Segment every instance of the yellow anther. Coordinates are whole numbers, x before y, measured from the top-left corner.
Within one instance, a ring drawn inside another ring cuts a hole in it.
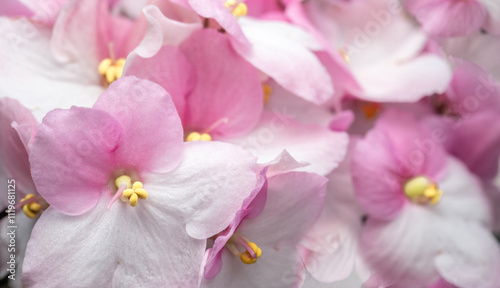
[[[404,186],[404,192],[407,197],[412,201],[421,204],[429,204],[433,205],[437,204],[442,197],[443,191],[438,189],[437,185],[428,178],[424,176],[419,176],[411,179],[406,182]]]
[[[258,258],[262,255],[262,251],[256,244],[252,242],[248,242],[248,244],[256,254],[257,258]]]
[[[241,261],[245,264],[252,264],[256,262],[257,260],[256,258],[252,258],[249,253],[250,252],[244,251],[246,252],[241,253],[240,257]]]
[[[132,189],[127,189],[123,191],[122,195],[127,198],[129,198],[134,194],[134,190]]]
[[[226,8],[231,9],[232,9],[232,12],[231,12],[236,18],[247,15],[248,11],[248,8],[246,4],[242,2],[239,2],[235,0],[227,0],[224,5],[225,5]]]
[[[132,188],[135,189],[143,188],[143,184],[140,182],[137,181],[133,183]]]
[[[135,189],[134,191],[138,196],[141,199],[146,199],[148,196],[148,194],[146,190],[141,188],[137,188],[139,189]]]
[[[264,100],[263,98],[264,104],[267,104],[269,102],[270,96],[272,92],[272,88],[269,84],[265,83],[262,84],[264,95]]]
[[[212,140],[211,136],[207,133],[203,133],[201,134],[197,132],[193,132],[189,134],[188,135],[186,139],[187,142],[192,141],[210,141]]]
[[[98,71],[102,78],[103,85],[107,87],[110,84],[118,79],[122,76],[123,68],[125,64],[125,59],[121,58],[117,60],[116,61],[109,58],[105,58],[107,59],[102,60],[98,67]]]
[[[42,208],[40,204],[35,202],[34,202],[24,205],[23,206],[23,210],[28,217],[31,218],[35,218]],[[21,201],[22,202],[30,199],[31,198],[35,197],[35,195],[33,194],[27,194],[26,197],[22,198]]]
[[[147,199],[148,195],[147,191],[143,188],[143,184],[142,183],[137,181],[133,183],[129,189],[125,189],[122,193],[122,196],[129,200],[129,202],[130,206],[134,207],[137,205],[139,197],[141,199]]]
[[[137,193],[136,195],[135,193],[131,195],[129,199],[129,202],[130,206],[134,207],[136,206],[138,202],[138,198]]]
[[[256,255],[256,258],[252,258],[249,252],[247,251],[244,252],[240,254],[240,258],[243,263],[248,264],[252,264],[256,262],[257,260],[257,258],[261,257],[262,253],[262,251],[255,243],[251,242],[247,242],[248,245],[253,251]]]

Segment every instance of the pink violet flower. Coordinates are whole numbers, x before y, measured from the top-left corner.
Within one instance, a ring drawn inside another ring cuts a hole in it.
[[[256,186],[257,167],[253,156],[236,146],[218,142],[183,142],[181,123],[171,99],[167,92],[157,84],[132,77],[124,77],[113,83],[92,108],[73,107],[68,110],[57,109],[48,113],[42,122],[35,137],[30,156],[32,176],[40,194],[44,196],[51,207],[42,214],[33,231],[26,255],[23,280],[28,287],[53,287],[66,286],[76,283],[84,287],[143,286],[195,287],[207,239],[227,227],[243,201]],[[54,272],[65,277],[50,277]],[[171,255],[183,255],[177,259]],[[118,197],[123,200],[113,203]]]
[[[356,146],[353,158],[352,169],[355,191],[359,202],[368,215],[368,220],[362,229],[360,249],[363,256],[375,273],[372,277],[376,277],[396,287],[427,287],[442,278],[455,285],[466,287],[495,287],[499,276],[497,272],[500,268],[500,249],[489,229],[491,225],[491,208],[478,179],[458,160],[446,154],[442,146],[424,125],[416,121],[411,114],[395,110],[386,110],[373,129]],[[475,271],[469,272],[472,266]],[[472,205],[477,209],[469,209]]]
[[[254,190],[253,194],[247,198],[241,208],[236,214],[232,222],[225,231],[215,236],[213,247],[207,250],[207,258],[201,287],[270,287],[299,287],[304,278],[299,275],[303,273],[301,261],[296,246],[303,236],[320,215],[324,202],[326,178],[312,173],[287,171],[300,164],[296,162],[285,152],[280,158],[262,171],[263,178],[267,170],[270,175],[265,176],[266,183],[261,190]]]
[[[119,77],[127,54],[141,42],[145,28],[139,22],[120,16],[112,15],[107,1],[93,0],[69,1],[59,14],[53,27],[39,25],[33,20],[22,18],[18,19],[0,18],[0,30],[3,35],[9,35],[0,39],[0,56],[3,60],[0,69],[0,95],[15,98],[32,111],[36,119],[40,121],[48,111],[57,108],[68,108],[72,105],[91,107],[106,85]],[[30,85],[26,85],[25,79],[30,79]],[[87,23],[83,29],[81,23]],[[107,58],[109,63],[103,63]]]
[[[371,1],[348,1],[340,5],[323,1],[311,1],[304,3],[306,12],[314,28],[321,33],[324,40],[329,42],[331,47],[335,47],[343,58],[352,77],[347,77],[343,71],[341,75],[350,81],[347,91],[354,97],[369,101],[380,102],[415,102],[424,97],[436,93],[444,92],[451,78],[451,70],[446,61],[439,56],[424,52],[425,45],[429,37],[412,21],[407,17],[398,1],[384,0],[373,0]],[[341,72],[346,69],[334,61],[327,66],[333,71]],[[400,45],[393,45],[396,41]]]

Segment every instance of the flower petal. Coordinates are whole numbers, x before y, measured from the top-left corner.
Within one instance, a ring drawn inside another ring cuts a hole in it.
[[[298,27],[293,26],[284,22],[245,19],[241,19],[241,26],[245,34],[253,45],[250,46],[244,45],[238,42],[233,41],[233,46],[240,55],[257,68],[272,78],[283,87],[296,95],[316,104],[320,104],[324,103],[333,96],[334,91],[330,77],[326,70],[311,49],[319,49],[319,44],[315,44],[316,40]]]
[[[258,173],[255,158],[251,154],[236,146],[220,142],[193,142],[184,142],[184,149],[182,161],[175,170],[171,171],[168,176],[160,175],[152,176],[158,184],[168,188],[169,192],[165,201],[183,213],[187,220],[186,229],[189,235],[198,239],[203,239],[213,236],[226,228],[232,220],[235,214],[241,207],[244,200],[256,188]]]
[[[282,114],[278,111],[274,111],[274,113],[266,112],[262,115],[261,119],[256,128],[249,134],[241,138],[225,139],[222,140],[237,144],[251,152],[259,158],[259,163],[265,163],[271,161],[277,157],[283,150],[287,150],[297,161],[310,163],[311,164],[300,169],[302,171],[312,172],[325,175],[334,169],[343,159],[347,150],[349,140],[347,134],[343,132],[335,132],[331,131],[327,128],[312,124],[303,124],[295,121],[293,115],[286,114]]]
[[[270,247],[278,247],[281,245],[289,244],[293,245],[297,244],[317,220],[323,208],[327,179],[321,176],[315,174],[304,172],[289,172],[268,178],[268,186],[267,199],[263,212],[255,218],[247,219],[240,224],[237,232],[259,245],[266,245]]]
[[[96,205],[102,190],[107,186],[116,163],[113,152],[123,142],[123,133],[122,128],[116,120],[106,112],[94,109],[73,107],[69,110],[54,110],[48,113],[40,125],[34,141],[30,155],[31,171],[33,179],[39,192],[53,208],[63,213],[71,215],[78,215],[86,212]]]
[[[43,213],[35,226],[27,249],[23,274],[23,283],[29,287],[96,287],[196,287],[198,280],[199,270],[203,257],[203,251],[206,245],[205,241],[193,239],[186,234],[179,214],[172,213],[162,202],[152,206],[147,204],[155,204],[155,199],[148,199],[133,209],[126,203],[115,203],[110,211],[105,210],[110,198],[110,194],[101,198],[96,207],[84,215],[72,216],[61,214],[51,207]],[[158,195],[153,189],[150,196]],[[58,278],[54,275],[65,275]]]
[[[203,29],[193,33],[181,46],[181,50],[191,62],[196,73],[196,85],[188,98],[185,129],[191,129],[201,133],[223,118],[227,118],[229,122],[220,125],[211,130],[211,134],[229,137],[240,136],[251,130],[257,122],[263,108],[263,91],[257,69],[248,63],[235,52],[230,44],[229,36],[218,32],[213,29]],[[214,83],[221,83],[221,79],[224,85],[214,85]]]
[[[123,141],[115,152],[118,164],[124,167],[133,167],[139,172],[149,171],[166,172],[175,168],[181,160],[182,156],[183,131],[179,117],[169,94],[160,86],[150,81],[131,76],[121,78],[114,82],[110,86],[99,98],[93,108],[106,111],[118,121],[123,129]]]

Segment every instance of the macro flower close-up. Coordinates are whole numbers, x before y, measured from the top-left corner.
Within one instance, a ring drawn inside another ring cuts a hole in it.
[[[0,0],[0,288],[500,288],[500,0]]]

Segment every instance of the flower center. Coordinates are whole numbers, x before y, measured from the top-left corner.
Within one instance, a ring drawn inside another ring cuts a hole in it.
[[[124,202],[129,202],[131,207],[135,207],[137,204],[139,199],[147,199],[148,195],[147,191],[143,188],[143,184],[139,181],[135,181],[132,185],[132,179],[127,175],[123,175],[115,178],[115,184],[118,189],[114,196],[111,200],[107,207],[108,211],[112,204],[119,198]]]
[[[242,2],[235,0],[227,0],[224,5],[225,5],[226,8],[230,9],[232,14],[237,18],[247,15],[248,11],[248,8],[246,4]]]
[[[252,264],[256,262],[258,258],[262,256],[262,250],[254,243],[249,241],[243,237],[238,235],[234,235],[226,244],[226,248],[232,253],[237,256],[239,256],[241,261],[246,264]],[[246,250],[240,253],[235,244],[239,244]]]
[[[99,74],[102,78],[102,80],[103,86],[107,87],[113,82],[120,78],[122,75],[123,70],[125,62],[125,58],[121,58],[117,60],[115,60],[111,58],[106,58],[99,63],[98,70]]]
[[[443,191],[438,188],[437,184],[432,181],[428,178],[424,176],[417,176],[407,181],[404,185],[404,193],[412,202],[417,203],[423,205],[435,205],[439,202],[443,195]]]

